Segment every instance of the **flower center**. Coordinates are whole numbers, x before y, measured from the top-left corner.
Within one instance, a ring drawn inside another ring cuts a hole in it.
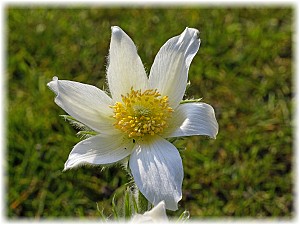
[[[114,110],[114,118],[116,119],[116,123],[113,125],[117,128],[128,134],[129,137],[141,137],[148,134],[153,135],[157,133],[161,133],[167,126],[167,121],[170,117],[173,111],[173,108],[169,107],[168,96],[163,96],[156,90],[150,89],[143,92],[140,90],[135,91],[131,87],[131,91],[125,96],[122,95],[122,102],[118,102],[112,107]]]

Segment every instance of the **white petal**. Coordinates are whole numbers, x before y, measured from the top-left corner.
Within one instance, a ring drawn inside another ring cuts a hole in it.
[[[203,135],[209,136],[215,139],[218,132],[218,125],[217,121],[215,117],[214,109],[209,105],[205,103],[186,103],[178,106],[175,111],[170,121],[169,127],[165,129],[163,136],[166,137],[178,137],[182,136]]]
[[[164,96],[168,96],[170,104],[172,108],[176,108],[182,99],[186,88],[189,67],[193,58],[197,52],[200,46],[199,31],[195,29],[191,28],[186,28],[182,34],[178,36],[172,38],[167,41],[161,48],[156,56],[150,72],[149,80],[151,88],[157,88],[160,93]]]
[[[113,115],[113,110],[108,106],[113,104],[112,99],[102,91],[94,86],[72,81],[63,80],[59,80],[55,77],[52,81],[47,84],[55,93],[57,95],[55,99],[56,104],[58,105],[70,115],[79,121],[83,123],[92,129],[98,132],[108,134],[112,134],[120,132],[113,127],[114,120],[111,116]]]
[[[174,210],[178,209],[177,203],[182,199],[182,192],[181,190],[183,178],[183,170],[182,161],[178,151],[174,145],[159,136],[155,136],[154,138],[137,143],[130,158],[130,168],[136,184],[141,192],[152,204],[156,205],[164,199],[167,209]]]
[[[155,223],[167,222],[169,221],[167,216],[166,214],[166,210],[164,201],[161,201],[161,202],[149,211],[145,212],[143,215],[139,214],[135,215],[131,221],[131,223],[150,223],[148,222]]]
[[[168,216],[167,218],[166,211],[165,202],[163,201],[161,201],[153,208],[151,210],[144,213],[144,216],[150,216],[153,220],[155,222],[159,222],[168,221]]]
[[[141,60],[137,53],[136,47],[130,37],[120,28],[116,26],[112,26],[112,34],[109,53],[109,59],[107,71],[107,78],[110,90],[112,97],[115,101],[121,101],[121,95],[124,95],[129,92],[132,87],[136,90],[140,89],[145,90],[147,85],[147,76]]]
[[[97,135],[82,141],[75,145],[70,154],[68,159],[65,164],[65,170],[73,168],[83,164],[101,165],[106,164],[114,163],[124,158],[129,155],[132,151],[134,145],[131,140],[121,135]]]

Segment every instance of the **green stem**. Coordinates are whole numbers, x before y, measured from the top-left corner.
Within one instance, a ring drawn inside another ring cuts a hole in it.
[[[149,205],[148,201],[140,191],[138,189],[138,210],[140,214],[142,214],[147,211],[148,211],[148,207]]]
[[[126,192],[125,190],[124,203],[124,209],[125,213],[124,211],[125,219],[127,220],[131,218],[132,214],[132,202],[130,198],[131,196],[131,192],[129,188],[127,188]]]

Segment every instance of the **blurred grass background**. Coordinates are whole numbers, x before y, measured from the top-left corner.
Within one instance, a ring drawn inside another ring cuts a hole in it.
[[[54,103],[54,94],[45,86],[55,74],[61,79],[72,80],[106,88],[105,77],[105,70],[112,25],[118,25],[127,32],[135,42],[146,69],[150,70],[155,55],[166,40],[181,33],[186,26],[200,29],[202,43],[199,51],[192,63],[189,74],[191,84],[186,97],[203,97],[203,101],[212,105],[215,109],[220,128],[216,141],[201,137],[191,137],[177,143],[179,147],[186,147],[182,154],[185,175],[183,185],[183,198],[180,202],[179,210],[169,215],[179,215],[184,209],[188,210],[193,218],[220,218],[229,217],[264,218],[275,217],[292,218],[294,214],[293,180],[293,124],[292,117],[294,92],[292,71],[292,44],[294,11],[293,7],[233,7],[214,8],[197,6],[189,7],[151,8],[101,7],[92,6],[84,8],[28,7],[8,6],[4,9],[6,13],[7,61],[7,93],[8,103],[6,107],[7,129],[6,202],[8,218],[67,218],[78,217],[99,218],[96,201],[106,214],[110,214],[112,196],[129,180],[126,174],[120,167],[112,167],[101,172],[99,167],[84,167],[62,173],[63,166],[72,148],[80,139],[75,135],[77,131],[59,116],[66,113]]]

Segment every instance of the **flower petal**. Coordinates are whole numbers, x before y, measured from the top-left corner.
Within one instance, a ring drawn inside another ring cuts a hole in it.
[[[124,158],[130,154],[132,150],[134,145],[131,140],[121,135],[97,135],[84,140],[75,145],[71,152],[67,161],[66,161],[64,170],[70,169],[76,167],[80,165],[87,164],[99,165],[114,163]]]
[[[133,223],[157,223],[168,222],[169,220],[166,213],[165,203],[166,202],[162,201],[159,203],[153,208],[149,211],[145,212],[143,215],[139,214],[134,215],[130,222]]]
[[[200,46],[199,31],[195,29],[191,28],[186,28],[181,35],[172,38],[167,41],[161,48],[156,56],[150,72],[149,80],[151,88],[157,88],[162,96],[168,96],[169,98],[170,105],[172,108],[176,108],[182,99],[186,88],[189,67],[193,58],[197,52]]]
[[[156,205],[164,199],[167,209],[174,210],[178,209],[177,203],[182,199],[182,192],[181,190],[183,178],[183,170],[182,161],[178,151],[174,145],[159,136],[152,137],[153,138],[139,142],[135,147],[130,159],[130,168],[136,184],[141,192],[152,204]]]
[[[165,129],[163,136],[166,137],[192,136],[193,135],[206,135],[212,138],[216,138],[218,131],[218,124],[215,115],[213,107],[205,103],[184,103],[186,104],[179,105],[175,111],[172,117],[169,127]]]
[[[112,99],[102,91],[94,86],[72,81],[62,80],[58,80],[55,76],[52,81],[47,84],[49,88],[53,90],[56,94],[55,103],[58,105],[70,115],[79,121],[83,123],[92,129],[96,131],[101,133],[110,134],[119,133],[119,131],[113,127],[114,120],[109,116],[113,115],[113,110],[108,106],[113,104]]]
[[[129,93],[131,88],[133,88],[136,90],[140,89],[145,90],[147,85],[147,76],[144,67],[140,58],[137,53],[136,47],[130,37],[120,28],[116,26],[112,26],[112,34],[109,53],[109,59],[107,71],[107,78],[110,90],[112,97],[115,101],[121,101],[121,95],[126,95],[124,94]]]

